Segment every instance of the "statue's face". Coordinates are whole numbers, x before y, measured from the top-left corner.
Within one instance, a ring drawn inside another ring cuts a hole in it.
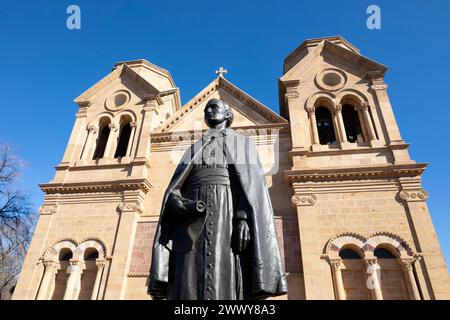
[[[205,121],[208,126],[208,127],[212,127],[214,125],[227,121],[230,116],[230,115],[221,103],[210,103],[205,107],[204,112],[204,117]]]

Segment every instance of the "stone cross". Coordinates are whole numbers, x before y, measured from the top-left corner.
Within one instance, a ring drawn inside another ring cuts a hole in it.
[[[219,69],[214,72],[220,76],[218,77],[223,77],[224,74],[227,74],[228,71],[222,67],[219,68]]]

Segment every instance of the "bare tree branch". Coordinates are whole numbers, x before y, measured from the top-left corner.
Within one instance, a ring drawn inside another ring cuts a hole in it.
[[[0,146],[0,298],[3,298],[3,292],[14,287],[21,269],[29,245],[31,241],[33,231],[36,221],[36,216],[33,212],[31,204],[28,199],[28,196],[19,191],[14,188],[14,184],[20,173],[20,170],[23,166],[23,162],[12,153],[12,148],[8,145],[4,144]]]

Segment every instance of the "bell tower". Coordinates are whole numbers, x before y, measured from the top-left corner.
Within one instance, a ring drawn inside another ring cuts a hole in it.
[[[387,85],[384,80],[387,67],[361,55],[358,49],[340,36],[306,40],[284,60],[283,76],[279,80],[280,113],[290,121],[292,144],[292,168],[284,173],[293,190],[292,203],[297,210],[301,251],[306,299],[387,299],[391,298],[424,299],[443,298],[448,292],[447,284],[441,278],[447,276],[447,271],[426,203],[427,193],[421,186],[421,176],[427,165],[410,159],[407,143],[403,142],[387,93]],[[389,276],[395,277],[402,289],[389,289]],[[390,253],[391,261],[380,253],[382,249]],[[355,260],[348,259],[348,250],[353,250]],[[358,280],[351,279],[357,273]]]
[[[148,191],[153,187],[149,177],[151,131],[181,108],[179,92],[169,72],[145,60],[136,60],[117,63],[111,73],[75,99],[79,107],[71,135],[61,163],[55,167],[57,172],[51,182],[39,185],[45,194],[38,224],[26,258],[14,297],[16,299],[124,299],[135,231],[139,217],[145,213],[146,204],[149,200]]]

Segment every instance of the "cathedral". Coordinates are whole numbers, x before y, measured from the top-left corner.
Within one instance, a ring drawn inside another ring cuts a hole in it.
[[[39,219],[12,299],[60,300],[151,299],[147,292],[154,235],[160,213],[163,194],[185,149],[201,137],[207,128],[203,120],[203,109],[210,98],[219,98],[229,104],[234,113],[233,130],[252,139],[260,156],[275,216],[275,226],[288,284],[288,293],[275,299],[305,300],[421,300],[450,299],[450,278],[427,205],[427,191],[422,188],[421,177],[428,165],[411,160],[408,152],[409,144],[402,139],[387,92],[387,85],[384,80],[387,67],[362,55],[358,48],[339,35],[305,41],[284,59],[282,76],[278,79],[279,115],[233,84],[226,77],[226,70],[220,68],[215,79],[188,102],[182,105],[179,89],[168,71],[145,60],[117,62],[109,74],[74,100],[79,107],[63,159],[57,166],[53,181],[39,185],[45,196],[39,211]]]

